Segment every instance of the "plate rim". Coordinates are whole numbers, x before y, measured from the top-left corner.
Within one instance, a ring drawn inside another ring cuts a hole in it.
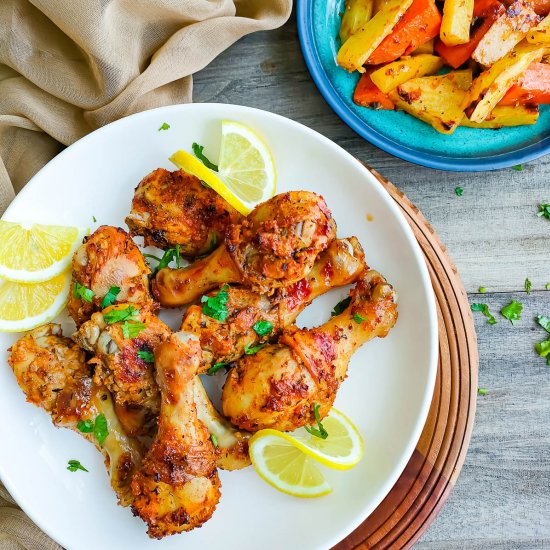
[[[87,141],[109,131],[112,126],[126,124],[128,119],[136,119],[148,116],[153,112],[160,115],[175,110],[208,110],[213,106],[222,109],[244,110],[252,114],[259,112],[263,116],[279,120],[294,127],[331,148],[348,161],[355,163],[371,185],[374,192],[379,194],[393,213],[417,260],[420,276],[423,282],[423,290],[427,300],[429,324],[430,328],[428,381],[424,389],[423,400],[415,428],[409,437],[409,441],[394,471],[393,476],[388,476],[379,492],[378,498],[361,507],[361,511],[357,513],[356,519],[348,524],[344,531],[339,532],[326,542],[326,547],[330,548],[342,540],[351,533],[371,514],[387,495],[404,470],[414,451],[426,422],[435,386],[439,354],[438,324],[435,294],[424,256],[411,228],[396,202],[372,173],[357,159],[342,147],[325,136],[303,124],[284,116],[269,111],[242,105],[219,103],[189,103],[164,106],[135,113],[114,121],[91,132],[64,149],[36,173],[19,193],[1,216],[1,220],[11,211],[14,206],[30,194],[35,181],[54,168],[71,151],[86,146]],[[68,549],[73,548],[64,537],[52,532],[45,519],[38,518],[34,511],[30,514],[26,505],[28,499],[23,498],[5,471],[0,459],[0,479],[18,505],[25,513],[42,531],[59,544]]]
[[[297,0],[296,16],[297,20],[298,35],[303,57],[313,80],[324,99],[342,121],[363,138],[384,151],[396,157],[424,167],[446,171],[465,172],[471,172],[490,171],[513,167],[520,164],[532,161],[550,153],[550,136],[546,136],[541,140],[516,150],[485,157],[466,159],[453,158],[415,150],[403,146],[384,136],[360,118],[340,99],[340,95],[325,71],[320,60],[314,37],[312,11],[314,2],[319,0]]]

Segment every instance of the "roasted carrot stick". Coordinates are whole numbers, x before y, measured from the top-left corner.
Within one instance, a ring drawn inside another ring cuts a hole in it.
[[[388,96],[379,89],[371,80],[370,75],[377,67],[373,67],[362,74],[355,89],[353,100],[356,104],[374,109],[387,110],[393,110],[395,106]]]
[[[393,61],[412,52],[422,45],[438,35],[441,23],[441,15],[435,4],[434,0],[414,0],[390,35],[384,39],[368,59],[367,63],[374,65]]]
[[[537,105],[550,103],[550,65],[542,63],[532,63],[517,84],[511,87],[501,101],[499,102],[499,106],[505,106],[526,105],[530,104]]]

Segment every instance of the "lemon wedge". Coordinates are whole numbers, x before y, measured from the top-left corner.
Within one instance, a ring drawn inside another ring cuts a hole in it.
[[[73,253],[80,244],[87,231],[74,227],[43,225],[37,224],[26,226],[21,224],[0,220],[0,276],[11,281],[26,283],[33,283],[46,281],[55,277],[69,268]]]
[[[259,475],[274,487],[288,494],[303,497],[321,496],[330,492],[330,487],[315,464],[314,460],[332,469],[344,470],[352,468],[360,461],[364,453],[363,441],[357,429],[345,415],[333,407],[322,423],[329,436],[325,439],[314,436],[303,428],[290,433],[270,429],[260,430],[250,439],[249,450],[252,462]]]
[[[70,273],[65,273],[57,276],[48,281],[34,284],[6,281],[0,282],[0,332],[16,332],[30,330],[47,322],[57,316],[67,303],[71,277]]]
[[[202,180],[219,194],[230,204],[243,215],[247,215],[256,205],[273,197],[276,191],[276,174],[274,162],[270,150],[263,140],[251,129],[239,123],[231,121],[223,121],[221,147],[217,173],[213,172],[192,155],[184,151],[178,151],[169,158],[177,167],[193,174]]]

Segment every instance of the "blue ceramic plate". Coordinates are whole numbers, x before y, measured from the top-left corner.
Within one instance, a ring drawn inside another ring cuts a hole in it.
[[[451,136],[441,134],[428,125],[403,112],[377,111],[355,105],[352,99],[354,89],[359,77],[359,73],[350,74],[336,64],[336,57],[340,44],[339,38],[340,14],[343,10],[344,0],[298,0],[297,9],[298,28],[303,54],[315,82],[325,99],[343,121],[360,135],[378,147],[400,158],[429,167],[445,170],[462,171],[482,171],[510,167],[532,160],[550,152],[550,106],[542,106],[540,116],[536,125],[494,130],[482,129],[458,128]]]

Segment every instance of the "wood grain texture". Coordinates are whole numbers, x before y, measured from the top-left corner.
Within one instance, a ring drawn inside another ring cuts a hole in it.
[[[475,320],[480,358],[479,385],[490,390],[488,395],[479,397],[472,440],[460,477],[437,518],[415,547],[422,549],[496,549],[501,550],[550,548],[550,368],[534,352],[534,343],[544,338],[544,331],[532,320],[537,313],[550,314],[550,292],[542,290],[550,278],[550,221],[536,218],[537,202],[550,200],[550,156],[526,164],[523,171],[507,170],[471,174],[442,172],[413,165],[378,150],[345,126],[324,101],[310,78],[300,52],[294,19],[279,30],[251,35],[237,43],[195,77],[194,101],[244,104],[272,111],[303,123],[325,135],[359,158],[371,165],[403,191],[432,224],[447,247],[459,270],[470,300],[487,302],[495,313],[514,298],[523,302],[525,307],[521,322],[514,327],[498,314],[498,325],[491,326],[476,312]],[[521,291],[526,275],[532,280],[535,292],[528,296]],[[463,197],[457,197],[453,191],[458,185],[464,189]],[[489,294],[476,295],[479,286],[487,287]]]

